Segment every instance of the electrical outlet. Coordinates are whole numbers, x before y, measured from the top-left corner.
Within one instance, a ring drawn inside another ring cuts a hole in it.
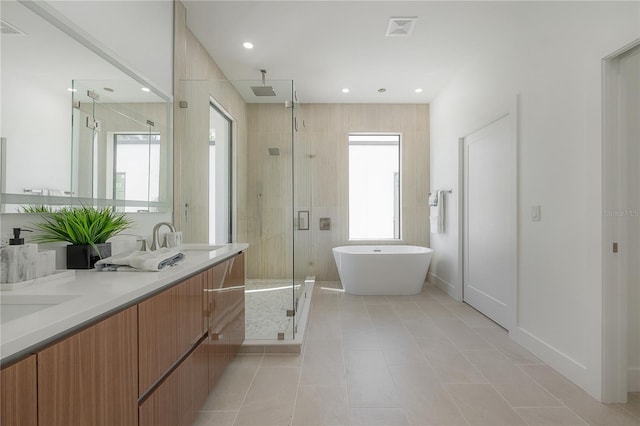
[[[322,231],[327,231],[331,229],[331,219],[329,218],[320,218],[319,221],[319,229]]]

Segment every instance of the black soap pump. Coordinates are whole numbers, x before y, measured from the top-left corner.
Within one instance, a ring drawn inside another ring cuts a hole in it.
[[[20,234],[22,231],[33,232],[28,230],[24,230],[20,228],[13,228],[13,230],[14,238],[10,239],[9,241],[9,245],[24,245],[24,238],[20,238]]]

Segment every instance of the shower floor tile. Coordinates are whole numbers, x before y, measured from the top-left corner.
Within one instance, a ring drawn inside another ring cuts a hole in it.
[[[285,339],[292,339],[293,329],[293,322],[291,317],[287,317],[286,311],[293,308],[292,284],[290,280],[275,279],[269,280],[247,279],[245,285],[245,310],[246,314],[245,336],[246,340],[276,340],[279,333],[284,333]]]

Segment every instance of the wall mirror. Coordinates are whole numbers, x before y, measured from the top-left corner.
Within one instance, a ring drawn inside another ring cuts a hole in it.
[[[164,212],[171,210],[172,166],[171,99],[128,69],[77,32],[45,5],[29,1],[3,1],[0,11],[2,22],[0,135],[1,139],[0,184],[2,211],[8,213],[19,212],[21,205],[68,205],[81,204],[112,205],[123,211],[141,211]]]

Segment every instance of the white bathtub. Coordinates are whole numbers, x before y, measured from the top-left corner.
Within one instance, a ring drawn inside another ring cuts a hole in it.
[[[423,286],[433,252],[430,248],[416,246],[398,245],[353,245],[333,248],[334,257],[343,287],[347,293],[357,295],[411,295],[420,293]]]

